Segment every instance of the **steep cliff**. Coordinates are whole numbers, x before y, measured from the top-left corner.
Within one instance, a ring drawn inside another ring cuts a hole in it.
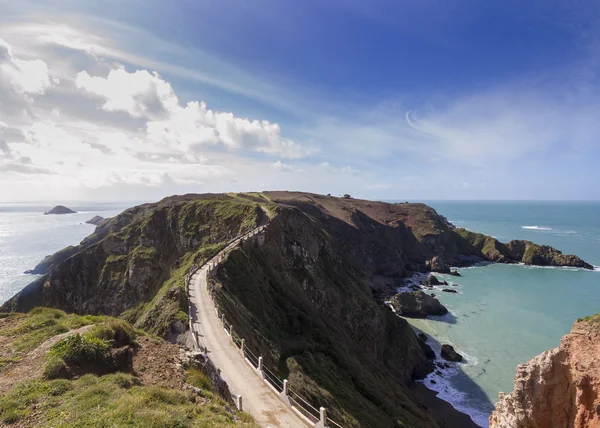
[[[506,245],[511,252],[513,258],[522,262],[527,265],[546,266],[565,266],[589,269],[593,269],[593,266],[574,255],[565,255],[560,251],[552,247],[545,245],[538,245],[530,241],[522,240],[513,240]]]
[[[336,239],[312,217],[294,207],[279,207],[276,215],[268,227],[262,245],[249,243],[231,253],[219,271],[213,286],[223,312],[241,336],[249,338],[247,346],[264,356],[268,366],[277,368],[280,376],[289,379],[299,393],[331,409],[332,417],[347,427],[360,426],[395,427],[401,422],[408,426],[439,426],[437,422],[413,401],[406,387],[412,378],[426,375],[430,364],[424,356],[417,339],[407,323],[372,300],[368,279],[353,261],[357,255]]]
[[[199,263],[215,254],[231,239],[257,225],[265,215],[258,204],[250,200],[242,200],[224,195],[196,195],[168,198],[156,204],[147,204],[129,209],[101,226],[78,246],[63,251],[52,257],[48,273],[28,286],[1,307],[5,311],[26,311],[36,306],[47,306],[82,314],[105,314],[123,317],[137,326],[162,336],[166,335],[171,324],[178,320],[187,320],[187,300],[183,278],[192,263]]]
[[[178,321],[187,321],[187,301],[184,279],[191,266],[209,259],[235,237],[258,225],[269,222],[261,245],[248,243],[232,252],[220,268],[213,287],[227,317],[252,348],[264,355],[267,364],[289,379],[304,396],[331,409],[332,415],[345,426],[410,427],[440,427],[446,424],[425,411],[406,388],[412,379],[425,375],[432,367],[408,323],[377,303],[393,294],[408,273],[487,260],[515,263],[513,252],[493,238],[460,230],[424,204],[394,204],[293,192],[268,192],[260,194],[187,195],[167,198],[155,204],[140,205],[102,223],[80,245],[57,253],[46,262],[47,273],[3,305],[0,311],[25,311],[36,306],[49,306],[80,314],[106,314],[120,317],[145,330],[164,337]]]
[[[513,392],[506,395],[501,393],[496,408],[490,418],[490,428],[544,428],[553,427],[576,428],[596,428],[600,426],[600,314],[580,320],[573,325],[571,333],[563,337],[559,347],[542,353],[528,362],[518,366]]]

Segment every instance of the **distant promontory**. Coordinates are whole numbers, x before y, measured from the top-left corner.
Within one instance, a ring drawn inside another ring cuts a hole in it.
[[[46,215],[51,215],[68,214],[72,214],[77,212],[72,210],[71,209],[61,205],[58,205],[49,211],[44,213]]]
[[[103,217],[96,215],[84,223],[88,224],[95,225],[97,226],[105,220]]]

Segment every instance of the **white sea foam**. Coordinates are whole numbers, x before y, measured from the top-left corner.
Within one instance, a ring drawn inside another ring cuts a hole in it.
[[[555,270],[576,271],[584,271],[588,272],[591,270],[587,269],[578,267],[560,266],[543,266],[527,265],[523,263],[519,263],[518,265],[523,267],[527,269],[551,269]],[[596,266],[595,265],[593,271],[600,271],[600,267]]]
[[[534,225],[532,226],[521,226],[521,228],[525,229],[534,230],[545,231],[549,231],[553,229],[549,227],[547,227]]]
[[[473,407],[469,402],[469,398],[467,394],[456,389],[452,385],[449,379],[459,373],[459,368],[455,366],[450,369],[445,369],[442,377],[434,372],[428,375],[422,382],[428,388],[437,392],[439,398],[451,404],[457,410],[470,416],[474,423],[485,428],[489,427],[489,411]],[[432,385],[431,380],[434,380],[436,383]]]
[[[476,357],[469,354],[462,349],[456,346],[456,351],[464,357],[463,362],[456,364],[451,364],[449,369],[437,369],[429,375],[421,382],[430,389],[438,392],[438,398],[448,402],[456,409],[461,412],[469,415],[476,424],[485,428],[489,426],[488,420],[490,409],[477,408],[475,404],[471,401],[468,394],[460,391],[453,386],[451,380],[454,376],[461,375],[461,368],[468,366],[477,366],[479,363]],[[429,344],[439,356],[441,349],[441,343],[435,341]],[[447,362],[442,359],[436,359],[436,362]],[[436,372],[441,372],[441,375]],[[433,380],[435,384],[430,381]],[[450,344],[450,342],[444,341]]]

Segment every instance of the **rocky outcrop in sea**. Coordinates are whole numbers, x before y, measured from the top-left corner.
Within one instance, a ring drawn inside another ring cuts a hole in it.
[[[396,313],[407,317],[424,318],[430,315],[444,315],[448,313],[447,308],[440,303],[438,299],[427,294],[422,291],[414,291],[396,294],[390,301],[390,305]]]
[[[50,210],[44,213],[46,215],[55,215],[72,214],[77,212],[75,211],[62,205],[58,205],[56,206]]]

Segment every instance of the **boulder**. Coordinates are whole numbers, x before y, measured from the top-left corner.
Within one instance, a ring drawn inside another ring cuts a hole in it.
[[[46,215],[53,215],[72,214],[77,212],[66,207],[61,205],[57,205],[52,209],[51,210],[44,213]]]
[[[459,362],[463,361],[463,357],[458,353],[457,353],[451,345],[445,344],[443,344],[441,350],[441,357],[449,361],[455,362]]]
[[[441,282],[435,275],[431,274],[423,281],[423,285],[428,286],[448,285],[449,284],[445,281]]]
[[[457,291],[452,289],[442,289],[441,291],[449,293],[457,293]]]
[[[449,273],[449,275],[456,276],[461,276],[461,274],[455,269],[451,269]]]
[[[396,312],[401,315],[409,317],[424,318],[430,315],[445,315],[448,311],[437,299],[432,297],[421,291],[400,293],[396,295],[391,299],[390,303]]]
[[[420,332],[417,335],[419,339],[420,339],[424,342],[426,342],[428,338],[424,333]]]
[[[444,273],[449,274],[450,270],[441,256],[434,256],[433,258],[427,261],[426,260],[426,265],[429,269],[429,270],[433,272]]]

